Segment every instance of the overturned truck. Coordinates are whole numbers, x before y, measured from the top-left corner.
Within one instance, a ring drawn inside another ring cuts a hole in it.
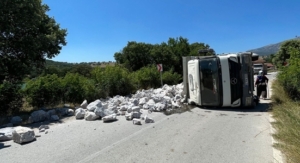
[[[258,55],[251,52],[244,52],[240,53],[236,53],[218,55],[214,54],[210,56],[187,56],[183,57],[183,74],[184,92],[185,96],[184,101],[190,104],[195,104],[200,106],[217,107],[255,107],[258,101],[253,93],[254,89],[254,82],[252,62],[258,59]],[[208,52],[203,50],[198,53]]]

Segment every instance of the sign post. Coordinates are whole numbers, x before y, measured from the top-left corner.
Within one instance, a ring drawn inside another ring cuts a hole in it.
[[[162,74],[163,68],[162,64],[157,64],[157,68],[160,73],[161,83],[162,87],[163,85],[162,78]]]

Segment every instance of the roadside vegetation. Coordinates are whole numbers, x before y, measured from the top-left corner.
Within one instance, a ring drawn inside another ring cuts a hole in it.
[[[66,103],[72,104],[73,106],[85,100],[91,101],[101,98],[111,97],[117,95],[129,95],[140,89],[156,88],[161,86],[161,75],[163,84],[173,85],[182,82],[182,56],[197,55],[198,49],[210,49],[209,45],[197,42],[190,44],[187,39],[182,37],[174,38],[169,38],[167,42],[163,42],[160,44],[150,44],[141,42],[129,41],[127,45],[120,51],[113,54],[116,62],[98,63],[100,62],[72,64],[63,62],[59,63],[50,60],[59,54],[61,49],[67,44],[66,38],[67,34],[67,30],[60,27],[54,18],[49,17],[46,13],[51,9],[40,0],[25,1],[13,0],[8,1],[0,1],[0,67],[0,110],[0,116],[8,116],[17,114],[24,111],[32,111],[36,109],[56,107]],[[163,70],[162,75],[156,70],[156,64],[163,64]],[[210,52],[201,55],[210,55]]]
[[[298,163],[300,159],[300,68],[300,40],[294,40],[292,41],[288,41],[283,44],[278,54],[276,55],[274,60],[279,68],[279,72],[276,81],[272,85],[273,89],[272,102],[272,113],[276,121],[272,124],[276,130],[276,133],[272,136],[279,142],[274,146],[281,150],[285,156],[286,161],[292,163]],[[288,66],[282,66],[285,61],[288,60]],[[284,58],[285,60],[280,60],[280,58]]]

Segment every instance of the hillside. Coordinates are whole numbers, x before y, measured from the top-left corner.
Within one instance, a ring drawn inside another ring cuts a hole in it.
[[[250,51],[256,53],[261,56],[268,56],[268,55],[277,53],[282,43],[286,41],[284,41],[278,43],[272,44],[258,48],[249,50],[246,51]],[[296,37],[298,38],[294,38],[300,40],[300,37]],[[287,41],[289,40],[285,40]]]
[[[116,63],[111,61],[107,62],[88,62],[74,63],[62,62],[50,60],[46,60],[46,67],[56,67],[61,69],[64,68],[71,68],[75,65],[89,65],[93,67],[99,66],[104,67],[108,65],[113,65]]]

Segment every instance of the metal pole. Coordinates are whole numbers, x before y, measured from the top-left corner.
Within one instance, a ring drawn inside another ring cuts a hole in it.
[[[161,84],[163,88],[162,74],[162,71],[160,71]]]

